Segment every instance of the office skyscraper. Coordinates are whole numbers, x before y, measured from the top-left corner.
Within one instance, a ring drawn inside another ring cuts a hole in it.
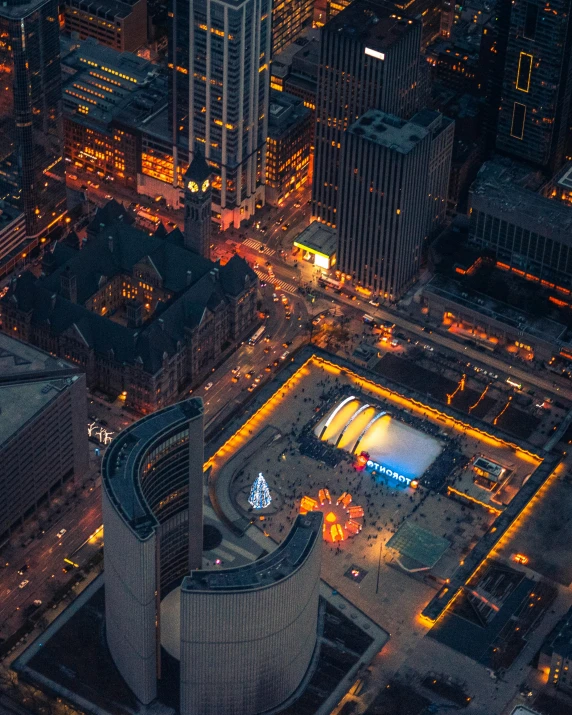
[[[570,0],[515,0],[512,5],[501,104],[497,134],[497,150],[518,159],[527,161],[551,173],[557,170],[564,161],[566,140],[569,129],[572,81],[572,5]]]
[[[452,149],[453,122],[436,112],[423,110],[409,121],[375,110],[370,110],[348,129],[343,138],[338,211],[338,269],[382,298],[392,301],[398,300],[416,276],[420,263],[423,241],[436,222],[436,208],[445,204],[446,196],[431,196],[435,192],[446,190]]]
[[[419,72],[421,25],[415,20],[398,18],[387,4],[374,0],[357,0],[326,24],[322,31],[321,53],[316,111],[315,154],[312,205],[313,216],[328,225],[335,227],[339,170],[342,136],[349,126],[369,109],[378,109],[404,117],[412,116],[417,106],[417,85]]]
[[[387,1],[388,6],[393,7],[393,11],[397,14],[405,14],[408,18],[419,19],[422,23],[422,46],[425,47],[434,39],[439,35],[441,23],[442,0],[397,0],[393,2]],[[327,9],[326,16],[328,22],[340,12],[351,4],[352,0],[327,0]],[[443,0],[446,4],[448,0]]]
[[[2,74],[2,89],[0,103],[0,200],[20,208],[25,214],[27,236],[36,238],[55,224],[65,211],[65,193],[63,145],[58,7],[56,0],[38,0],[26,3],[15,0],[9,0],[0,7],[0,70]]]
[[[247,0],[240,5],[232,0],[173,0],[169,63],[171,70],[171,111],[176,163],[182,167],[192,160],[196,147],[201,145],[208,163],[213,170],[213,219],[225,228],[233,224],[237,227],[254,213],[257,204],[261,205],[264,200],[265,159],[269,98],[269,70],[271,47],[271,0]]]

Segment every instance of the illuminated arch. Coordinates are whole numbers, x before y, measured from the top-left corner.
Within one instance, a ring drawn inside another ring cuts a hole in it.
[[[336,441],[335,445],[337,448],[343,436],[346,431],[357,417],[367,409],[372,406],[368,404],[364,404],[352,415],[340,433]]]
[[[327,419],[321,432],[319,436],[320,440],[322,440],[325,433],[332,421],[344,406],[348,404],[352,401],[358,399],[354,396],[350,396],[339,403],[334,409]]]
[[[358,448],[360,443],[365,435],[377,420],[384,416],[388,414],[388,413],[384,411],[376,414],[368,423],[360,435],[355,443],[353,448],[350,452],[355,453]]]

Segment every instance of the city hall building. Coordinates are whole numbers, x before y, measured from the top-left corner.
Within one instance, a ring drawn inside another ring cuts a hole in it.
[[[161,224],[153,237],[133,226],[125,209],[111,201],[96,217],[88,232],[89,240],[81,251],[65,243],[58,243],[53,253],[46,252],[43,277],[38,278],[29,271],[13,281],[7,294],[0,303],[4,329],[20,339],[79,365],[86,373],[88,387],[115,396],[125,393],[126,405],[145,413],[177,401],[181,390],[202,380],[254,327],[257,321],[256,298],[258,282],[256,275],[242,258],[235,256],[224,265],[210,261],[185,246],[185,237],[178,228],[168,234]]]
[[[297,517],[288,536],[273,551],[235,568],[201,570],[203,546],[203,409],[201,399],[192,398],[146,416],[123,431],[109,446],[102,468],[105,545],[105,602],[106,636],[111,655],[125,682],[144,706],[156,700],[161,679],[161,646],[179,661],[180,715],[249,715],[273,709],[291,697],[302,682],[312,660],[317,641],[322,529],[322,516],[319,512]],[[174,595],[178,604],[174,610],[163,607]]]

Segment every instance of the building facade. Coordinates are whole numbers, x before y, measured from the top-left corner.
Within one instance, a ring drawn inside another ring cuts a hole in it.
[[[508,165],[488,161],[483,165],[469,193],[469,206],[470,216],[469,241],[477,247],[490,250],[495,256],[500,267],[511,270],[524,277],[532,276],[536,280],[544,282],[548,288],[560,287],[569,292],[572,288],[572,220],[569,207],[557,200],[548,198],[518,183]]]
[[[175,402],[183,389],[202,380],[255,326],[258,319],[256,300],[258,282],[256,275],[242,258],[235,256],[222,267],[184,247],[184,236],[177,228],[169,234],[161,226],[154,237],[133,227],[118,211],[126,211],[113,202],[97,214],[88,231],[89,242],[80,252],[62,244],[45,256],[44,267],[45,276],[39,279],[27,272],[13,282],[1,305],[4,328],[25,341],[78,364],[85,371],[88,386],[116,396],[125,392],[126,401],[132,408],[145,413]],[[112,206],[116,207],[114,215],[107,222]]]
[[[193,157],[196,147],[200,145],[207,161],[213,170],[213,218],[224,229],[231,225],[237,227],[251,216],[264,201],[264,186],[269,97],[269,70],[271,55],[271,0],[246,0],[238,4],[232,0],[174,0],[172,8],[171,35],[169,50],[171,122],[178,163],[188,164]]]
[[[311,149],[313,138],[313,123],[311,110],[305,106],[303,100],[283,92],[279,92],[272,90],[269,112],[269,120],[266,173],[266,201],[272,205],[278,205],[294,191],[307,182],[309,175]]]
[[[315,28],[309,28],[297,39],[295,44],[289,46],[278,54],[273,56],[271,78],[271,90],[284,91],[303,100],[305,106],[312,111],[312,121],[314,125],[317,90],[318,72],[320,61],[320,31]]]
[[[65,32],[78,37],[82,40],[93,38],[101,44],[122,52],[135,52],[147,42],[147,0],[97,0],[97,4],[90,0],[66,0],[63,4],[64,12]]]
[[[419,21],[397,17],[389,6],[374,0],[357,0],[327,23],[322,32],[321,55],[316,108],[315,153],[312,199],[312,214],[318,220],[330,226],[336,227],[342,137],[345,131],[367,110],[376,109],[407,118],[417,109],[417,86],[419,70],[421,27]]]
[[[103,519],[106,541],[105,566],[106,638],[114,661],[130,689],[143,704],[149,704],[156,696],[159,670],[158,655],[159,622],[161,593],[202,563],[203,445],[203,406],[201,400],[194,398],[166,408],[132,424],[116,438],[106,452],[102,468],[103,494]]]
[[[288,536],[273,552],[243,566],[228,569],[202,570],[203,504],[203,409],[201,400],[192,398],[155,413],[126,428],[107,450],[102,467],[104,525],[106,537],[105,570],[106,632],[110,652],[123,678],[141,703],[148,705],[155,699],[161,674],[159,659],[162,620],[169,617],[160,607],[161,599],[180,583],[180,711],[182,715],[251,715],[278,706],[297,689],[308,669],[316,646],[317,637],[322,518],[320,513],[298,516]]]
[[[572,693],[572,608],[564,616],[546,638],[540,650],[537,669],[544,671],[548,670],[548,683],[568,694]]]
[[[65,155],[72,173],[76,167],[98,171],[101,175],[112,176],[115,181],[136,190],[138,173],[142,171],[143,143],[141,139],[147,119],[154,116],[167,103],[167,82],[152,63],[129,52],[119,52],[100,45],[92,39],[84,41],[67,41],[67,53],[62,60],[65,79],[63,89]]]
[[[289,534],[275,551],[251,564],[232,569],[195,571],[183,581],[181,592],[181,713],[205,715],[253,715],[276,707],[294,693],[308,669],[316,646],[322,538],[322,515],[317,513],[296,517]],[[213,665],[218,676],[213,678]]]
[[[58,9],[57,0],[38,0],[29,3],[9,2],[0,7],[0,65],[4,71],[5,84],[0,105],[0,201],[21,209],[26,217],[26,232],[28,237],[39,237],[57,224],[65,214],[66,206],[61,115],[62,107]]]
[[[25,260],[29,250],[33,247],[31,244],[37,245],[37,241],[31,241],[26,238],[26,227],[25,216],[22,212],[8,204],[5,204],[0,210],[0,276],[10,273],[17,265]]]
[[[510,20],[500,112],[498,122],[496,147],[498,151],[531,163],[551,173],[557,171],[564,162],[566,141],[569,132],[572,84],[572,16],[570,0],[556,0],[555,2],[516,0],[512,5]]]
[[[2,371],[0,379],[0,401],[3,406],[0,416],[0,489],[3,496],[0,502],[0,544],[4,543],[25,518],[32,515],[66,483],[84,477],[89,465],[87,430],[87,402],[85,377],[78,368],[0,332],[0,354],[2,358]]]
[[[272,57],[295,41],[306,28],[312,25],[312,20],[314,9],[314,5],[313,0],[277,0],[273,3],[272,12]]]
[[[445,127],[438,127],[442,115],[424,110],[409,121],[372,109],[350,127],[343,140],[338,209],[338,270],[385,300],[396,301],[416,277],[420,264],[423,241],[442,216],[446,206],[448,173],[451,159],[453,124],[443,118]]]

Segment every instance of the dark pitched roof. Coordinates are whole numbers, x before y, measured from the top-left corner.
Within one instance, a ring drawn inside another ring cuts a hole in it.
[[[132,211],[126,208],[114,199],[112,199],[102,207],[98,208],[94,217],[93,221],[89,224],[87,229],[88,233],[96,234],[100,232],[101,228],[115,225],[118,220],[127,225],[131,225],[135,224],[136,218]]]
[[[233,296],[237,296],[249,286],[255,284],[257,277],[255,273],[244,258],[234,255],[225,265],[220,267],[220,279],[226,293]]]
[[[152,265],[161,276],[164,288],[176,294],[184,290],[212,268],[212,262],[188,250],[156,237],[152,237],[132,226],[119,225],[117,221],[114,226],[106,229],[88,242],[85,248],[71,255],[60,248],[56,258],[56,267],[49,276],[42,280],[42,284],[49,290],[56,293],[60,293],[60,275],[66,268],[76,277],[78,302],[83,304],[97,291],[102,278],[109,279],[116,275],[131,274],[137,264],[142,262]],[[59,261],[59,255],[63,257],[71,256],[64,261]]]
[[[9,291],[1,302],[15,302],[20,310],[32,313],[32,322],[36,324],[48,324],[53,334],[74,336],[100,355],[107,355],[120,362],[133,365],[140,364],[151,375],[161,369],[164,355],[171,356],[178,350],[185,337],[185,331],[199,326],[208,312],[214,312],[226,303],[226,295],[235,296],[256,282],[256,276],[244,259],[236,256],[222,267],[170,241],[152,237],[130,226],[120,225],[90,241],[82,251],[75,251],[69,260],[61,263],[49,277],[38,279],[29,271],[12,283]],[[160,307],[151,322],[139,329],[129,328],[67,300],[60,295],[60,275],[64,270],[75,273],[77,280],[78,301],[84,302],[93,292],[101,276],[108,278],[139,262],[149,260],[163,277],[167,288],[179,294],[170,304]],[[62,247],[60,258],[68,254]],[[58,247],[53,253],[58,257]]]

